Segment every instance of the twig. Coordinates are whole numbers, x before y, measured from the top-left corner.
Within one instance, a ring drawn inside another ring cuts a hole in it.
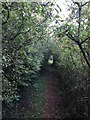
[[[90,36],[88,37],[84,40],[80,43],[82,44],[88,40],[89,38],[90,40]]]

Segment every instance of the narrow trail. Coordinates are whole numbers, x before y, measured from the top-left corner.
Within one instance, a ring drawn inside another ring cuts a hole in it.
[[[62,98],[58,91],[57,84],[57,78],[56,78],[52,67],[50,67],[48,68],[42,72],[40,78],[36,83],[37,84],[33,84],[35,85],[29,88],[24,89],[26,90],[23,89],[21,93],[20,91],[21,97],[21,98],[18,104],[17,103],[12,112],[10,113],[8,113],[7,116],[8,116],[7,118],[11,117],[12,118],[31,118],[29,119],[34,118],[49,118],[51,120],[53,118],[61,118],[62,114],[60,111],[60,104],[61,104],[63,99]]]
[[[45,94],[45,103],[43,115],[43,118],[60,118],[60,113],[58,111],[59,107],[58,109],[58,106],[62,100],[62,98],[57,92],[56,84],[55,77],[55,76],[52,71],[48,71],[48,78],[46,82],[46,87],[45,92],[44,96]]]

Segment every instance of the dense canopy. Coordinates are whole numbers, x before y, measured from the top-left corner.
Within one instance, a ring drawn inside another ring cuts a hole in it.
[[[16,112],[18,113],[23,108],[18,107],[22,98],[22,94],[25,90],[29,90],[28,96],[32,97],[31,102],[29,99],[29,104],[34,101],[35,103],[35,96],[33,92],[38,88],[36,94],[40,95],[40,98],[36,98],[37,100],[41,100],[41,104],[38,104],[40,114],[36,114],[34,110],[32,113],[30,109],[28,116],[26,113],[24,118],[31,118],[36,117],[36,118],[41,117],[41,110],[43,107],[44,95],[44,91],[46,88],[46,83],[43,79],[47,79],[46,76],[49,77],[47,73],[53,74],[54,75],[57,86],[58,93],[63,96],[62,106],[60,102],[58,107],[59,114],[61,110],[60,118],[75,117],[81,117],[90,118],[90,96],[88,91],[90,90],[90,2],[72,2],[74,1],[69,2],[67,1],[68,8],[69,14],[67,18],[63,19],[60,13],[62,12],[61,7],[53,2],[39,3],[41,2],[2,2],[2,79],[3,111],[3,118],[7,118],[7,116],[10,118],[17,116]],[[23,118],[21,113],[18,118]],[[33,102],[33,106],[35,110],[35,107]],[[37,87],[34,86],[37,85]],[[44,85],[44,87],[41,86]]]

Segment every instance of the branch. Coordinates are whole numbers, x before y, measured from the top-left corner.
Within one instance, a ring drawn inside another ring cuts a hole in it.
[[[72,0],[74,4],[77,4],[79,6],[77,7],[82,7],[86,5],[89,1],[84,3],[85,4],[80,5],[80,3],[79,2],[75,2]]]
[[[80,6],[79,2],[74,2],[73,0],[73,3],[78,5],[79,8]]]
[[[30,40],[31,42],[32,38],[27,39],[29,40],[26,39],[14,52],[14,53],[21,49],[23,46],[23,45],[26,46],[24,44],[28,41]],[[42,34],[38,39],[37,41],[42,38]],[[27,44],[29,45],[28,42]],[[33,39],[34,39],[34,38],[33,37]]]
[[[21,29],[22,23],[21,26],[20,26],[18,31],[16,35],[10,39],[8,40],[12,40],[15,39],[18,35],[23,34],[24,34],[28,33],[31,29],[31,28],[24,32],[20,32],[20,27]]]
[[[76,50],[74,45],[72,45],[73,49],[76,53],[78,55],[82,58],[82,57],[79,51]],[[82,65],[85,70],[84,64],[83,63],[81,58]],[[79,47],[79,46],[78,45],[78,47]]]
[[[71,35],[72,34],[68,32],[66,35],[72,40],[77,43],[77,40]]]
[[[81,29],[80,31],[81,27],[81,13],[82,7],[86,5],[88,2],[85,3],[80,5],[80,3],[79,2],[75,2],[73,1],[74,4],[78,4],[77,5],[79,9],[79,15],[78,28],[78,38],[79,40],[80,33]]]
[[[86,5],[89,1],[87,2],[80,6],[82,7]]]
[[[19,27],[18,31],[14,36],[9,39],[9,40],[13,40],[14,39],[20,34],[21,34],[20,30],[22,26],[23,23],[21,23],[21,25]],[[12,36],[11,34],[10,36]],[[12,32],[12,34],[13,34],[13,33]]]
[[[48,19],[46,18],[39,24],[41,25]]]
[[[30,27],[27,31],[23,32],[20,32],[20,30],[22,26],[23,22],[20,26],[18,31],[15,36],[14,36],[10,39],[8,40],[12,40],[15,39],[18,35],[23,34],[24,34],[28,33],[31,29]],[[47,19],[47,18],[43,20],[40,24],[43,24]],[[35,28],[37,26],[36,24]]]
[[[90,40],[90,36],[88,37],[83,41],[80,43],[82,44],[88,40],[89,38]]]
[[[81,53],[82,53],[85,60],[89,68],[90,68],[90,63],[87,58],[82,46],[79,42],[78,44],[80,51],[81,49]]]
[[[51,2],[48,2],[44,4],[40,4],[40,5],[45,7],[46,6]]]
[[[81,7],[79,7],[79,16],[78,29],[78,40],[80,35],[81,22]]]
[[[14,53],[21,49],[26,42],[27,41],[32,40],[30,39],[26,40],[14,51]]]
[[[7,16],[7,20],[1,24],[3,25],[7,23],[10,15],[9,9],[7,5],[5,4],[6,5],[5,8],[6,10],[7,8],[8,15]]]

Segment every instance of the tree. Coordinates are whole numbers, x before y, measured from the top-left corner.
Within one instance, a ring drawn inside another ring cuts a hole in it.
[[[78,28],[77,35],[76,36],[72,34],[71,34],[68,30],[66,35],[70,38],[70,39],[76,43],[81,51],[81,53],[82,53],[85,60],[89,68],[90,68],[90,62],[86,54],[88,54],[84,51],[83,44],[88,42],[86,41],[90,39],[90,36],[87,36],[87,32],[86,34],[86,39],[85,37],[83,41],[82,38],[80,37],[82,37],[82,33],[84,33],[85,31],[85,29],[81,29],[81,26],[82,28],[81,24],[82,20],[81,18],[82,12],[82,8],[89,2],[87,2],[83,4],[78,2],[74,2],[74,5],[75,3],[78,7],[78,22],[77,20],[78,24]],[[81,30],[83,31],[81,34]]]
[[[41,4],[42,3],[28,2],[25,3],[21,2],[22,3],[14,2],[3,2],[2,5],[2,31],[3,37],[2,44],[2,48],[3,56],[2,54],[3,62],[3,66],[2,64],[3,72],[3,99],[4,107],[3,105],[4,110],[7,109],[5,108],[11,109],[11,105],[12,107],[16,101],[19,101],[20,97],[19,91],[27,87],[31,86],[36,79],[40,70],[44,56],[44,52],[48,50],[47,44],[49,40],[49,36],[45,30],[47,29],[47,21],[51,20],[50,19],[51,9],[51,3]],[[5,110],[3,113],[4,114]],[[49,9],[49,13],[48,11]]]

